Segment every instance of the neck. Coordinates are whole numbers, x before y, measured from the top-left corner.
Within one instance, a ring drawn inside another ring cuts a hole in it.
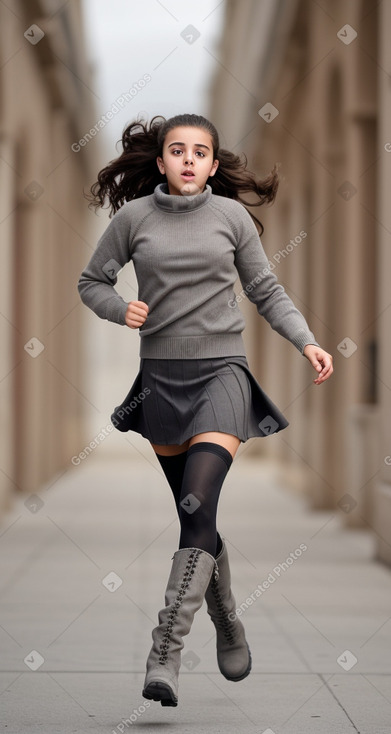
[[[202,192],[192,195],[178,195],[169,193],[168,184],[166,181],[157,185],[154,190],[153,199],[156,206],[167,211],[176,212],[190,211],[200,208],[210,201],[212,194],[211,186],[207,184]]]

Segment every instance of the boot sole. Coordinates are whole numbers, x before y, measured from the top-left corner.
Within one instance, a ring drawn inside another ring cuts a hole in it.
[[[251,671],[252,667],[252,659],[250,650],[248,645],[247,643],[247,647],[249,656],[249,663],[247,668],[244,673],[239,676],[235,677],[231,677],[226,675],[224,671],[219,667],[219,669],[222,674],[227,680],[235,682],[238,682],[242,680],[248,676]]]
[[[142,695],[147,699],[156,701],[160,701],[162,706],[177,706],[178,700],[170,686],[166,683],[162,681],[155,681],[148,684],[143,690]]]

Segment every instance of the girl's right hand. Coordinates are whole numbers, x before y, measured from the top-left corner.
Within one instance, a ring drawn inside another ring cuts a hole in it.
[[[147,304],[141,301],[132,301],[128,303],[127,310],[125,316],[125,321],[127,326],[131,328],[138,328],[143,325],[146,319],[148,314],[149,308]]]

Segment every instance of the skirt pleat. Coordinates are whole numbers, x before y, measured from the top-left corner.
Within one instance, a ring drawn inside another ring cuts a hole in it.
[[[286,428],[290,423],[262,389],[250,370],[245,356],[237,356],[181,360],[141,358],[138,374],[123,402],[115,408],[111,416],[112,423],[120,431],[136,431],[153,443],[162,445],[181,444],[193,436],[206,431],[217,431],[235,435],[243,442],[252,437],[265,437]]]

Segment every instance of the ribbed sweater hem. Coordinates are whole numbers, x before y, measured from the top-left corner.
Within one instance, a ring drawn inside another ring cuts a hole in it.
[[[244,341],[241,333],[228,333],[224,334],[198,335],[183,337],[170,337],[146,336],[144,337],[140,334],[141,341],[140,346],[140,358],[183,359],[195,359],[230,356],[239,355],[246,356]]]

